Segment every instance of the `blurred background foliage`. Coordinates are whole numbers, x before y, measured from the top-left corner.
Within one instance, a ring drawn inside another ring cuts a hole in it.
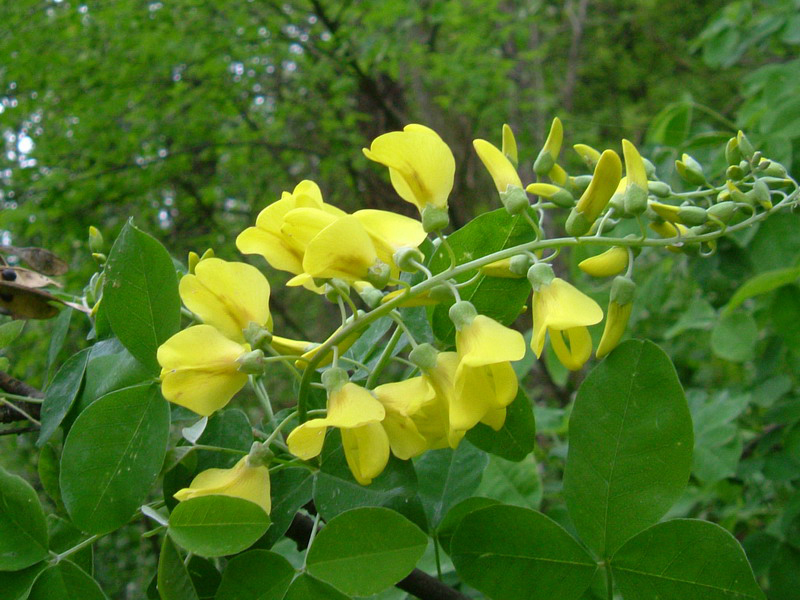
[[[554,115],[564,121],[567,142],[617,148],[623,136],[640,145],[668,181],[675,157],[689,151],[718,182],[726,166],[720,149],[740,127],[763,152],[800,176],[800,2],[793,0],[719,2],[590,0],[508,2],[500,0],[271,1],[207,2],[200,0],[22,0],[0,4],[0,128],[4,140],[0,161],[0,231],[4,244],[47,247],[71,262],[65,289],[78,294],[96,268],[85,242],[88,225],[95,225],[111,241],[129,217],[159,238],[183,262],[187,251],[212,247],[224,258],[237,259],[234,238],[267,205],[304,178],[319,182],[326,200],[349,210],[365,207],[408,211],[392,191],[383,169],[369,163],[359,151],[378,135],[415,121],[435,128],[453,149],[458,167],[450,206],[454,228],[498,204],[491,181],[471,149],[477,136],[498,143],[502,123],[512,124],[521,152],[521,171],[528,173]],[[631,329],[636,337],[650,338],[671,354],[689,396],[697,430],[693,483],[671,516],[702,517],[721,523],[743,541],[760,579],[773,599],[800,598],[800,289],[790,275],[735,308],[724,310],[736,290],[753,277],[799,265],[798,215],[778,215],[748,234],[723,241],[710,259],[644,252],[637,262],[638,299]],[[525,381],[537,406],[540,488],[516,491],[555,518],[564,510],[559,488],[566,448],[565,421],[579,376],[568,376],[555,361],[543,361]],[[276,327],[281,334],[318,340],[333,328],[322,304],[300,302],[280,285],[284,275],[270,271]],[[52,322],[31,323],[8,355],[11,374],[41,388],[47,383],[43,358],[57,325]],[[13,469],[36,461],[26,437],[3,436],[1,463]],[[109,539],[98,550],[104,557],[138,551],[140,530]],[[601,297],[608,289],[580,277],[577,251],[559,267]],[[75,315],[63,358],[82,345],[89,326]],[[566,146],[561,158],[569,172],[580,170],[580,159]],[[135,598],[142,587],[108,590],[112,597]],[[136,582],[136,560],[117,565]]]

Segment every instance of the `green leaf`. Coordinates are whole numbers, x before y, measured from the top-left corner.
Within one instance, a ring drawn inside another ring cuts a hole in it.
[[[340,592],[331,586],[307,574],[301,574],[292,582],[282,600],[350,600],[348,596]]]
[[[36,446],[42,447],[50,438],[60,425],[72,406],[80,391],[91,350],[89,347],[75,354],[66,361],[57,372],[47,389],[41,411],[41,427]]]
[[[125,226],[111,249],[105,268],[105,281],[102,300],[113,332],[134,357],[156,374],[159,369],[156,354],[157,348],[180,328],[180,302],[176,272],[169,254],[160,243],[128,222]]]
[[[290,526],[295,515],[299,509],[310,501],[313,493],[314,473],[307,468],[286,468],[271,474],[272,508],[269,515],[273,523],[263,538],[259,542],[258,547],[270,547],[280,539]]]
[[[262,536],[270,525],[270,519],[266,512],[257,504],[240,498],[218,495],[211,495],[190,499],[179,503],[171,513],[169,521],[169,532],[175,542],[188,551],[206,557],[211,557],[235,554],[248,548]]]
[[[690,474],[693,443],[692,422],[684,394],[670,359],[659,347],[649,341],[629,340],[621,345],[589,374],[580,387],[570,419],[570,441],[564,480],[564,495],[570,516],[581,539],[601,556],[608,557],[629,538],[660,519],[683,492]]]
[[[25,320],[12,320],[0,325],[0,349],[6,348],[8,346],[21,334],[26,322]]]
[[[497,500],[478,496],[473,496],[460,502],[450,509],[439,525],[436,531],[436,536],[439,542],[447,554],[451,554],[451,543],[452,537],[464,517],[471,513],[486,507],[500,504]]]
[[[676,147],[680,146],[688,137],[692,120],[692,106],[691,102],[680,101],[667,106],[654,117],[647,131],[646,138],[648,144]]]
[[[306,565],[310,574],[348,594],[362,596],[377,593],[392,586],[410,573],[424,552],[427,545],[427,536],[415,525],[398,513],[384,508],[358,508],[341,514],[330,521],[317,535],[308,552]]]
[[[198,444],[233,449],[248,452],[253,442],[252,427],[245,413],[238,409],[230,409],[216,413],[209,418],[205,429],[197,441]],[[242,456],[229,453],[202,451],[198,451],[198,471],[214,468],[229,468],[239,460]]]
[[[60,471],[60,456],[53,443],[49,443],[41,448],[37,463],[37,473],[45,493],[54,503],[60,512],[66,512],[61,495],[59,483]]]
[[[502,208],[478,216],[460,229],[448,236],[447,240],[454,252],[459,264],[533,240],[534,232],[522,215],[512,216]],[[488,277],[481,275],[475,282],[459,290],[462,299],[471,301],[479,312],[509,326],[517,317],[531,292],[530,285],[526,278],[517,279]],[[447,343],[453,343],[455,330],[448,313],[451,302],[437,305],[433,311],[432,323],[433,331],[437,338]],[[430,261],[430,269],[435,275],[449,267],[450,261],[445,249],[440,247]],[[471,271],[455,277],[459,281],[466,281],[476,273]]]
[[[102,397],[81,413],[67,436],[61,460],[61,486],[64,503],[74,523],[87,532],[100,534],[109,532],[125,524],[146,498],[159,472],[164,459],[169,431],[169,410],[157,387],[149,384],[122,389]]]
[[[710,398],[704,393],[694,393],[689,395],[689,404],[693,418],[695,441],[693,456],[693,473],[699,480],[709,483],[735,475],[743,444],[742,438],[737,425],[733,422],[747,406],[750,398],[750,394],[731,395],[726,389]]]
[[[483,472],[489,461],[489,457],[466,441],[462,442],[456,450],[447,448],[425,452],[415,463],[419,483],[419,494],[431,527],[435,529],[452,506],[471,495],[478,487]]]
[[[777,292],[769,310],[769,315],[772,322],[772,328],[783,341],[789,349],[800,353],[800,329],[796,326],[800,316],[800,286],[793,285],[784,287]]]
[[[62,349],[68,332],[71,319],[73,312],[73,308],[66,307],[55,320],[52,334],[47,354],[47,358],[45,371],[48,379],[53,365],[55,364],[59,354]]]
[[[174,544],[167,534],[163,541],[158,563],[157,584],[161,600],[199,600],[199,597],[186,567]]]
[[[25,569],[48,556],[48,537],[45,516],[36,493],[30,485],[21,478],[0,468],[0,571]]]
[[[417,489],[417,479],[412,461],[401,461],[392,456],[383,472],[368,486],[362,486],[353,479],[346,462],[338,431],[330,432],[323,448],[321,469],[318,473],[314,490],[314,499],[317,510],[324,519],[329,520],[348,509],[365,506],[384,506],[392,504],[409,504],[415,496]]]
[[[531,403],[522,388],[520,388],[515,399],[507,408],[507,413],[505,423],[499,431],[495,431],[487,425],[480,423],[472,429],[468,431],[466,437],[469,442],[480,449],[511,461],[521,461],[533,451],[535,445],[536,425]]]
[[[626,542],[614,556],[611,563],[613,576],[625,600],[649,600],[656,598],[683,600],[726,600],[763,599],[764,595],[756,582],[744,552],[735,538],[721,526],[705,521],[680,519],[654,525]]]
[[[664,339],[670,339],[688,330],[700,329],[701,330],[710,330],[716,321],[717,317],[716,312],[710,303],[704,299],[700,298],[696,298],[690,304],[686,310],[678,319],[664,334]]]
[[[73,563],[67,560],[63,560],[57,564],[49,567],[38,576],[29,596],[29,600],[107,600],[107,597],[94,579],[88,575]]]
[[[190,559],[186,567],[194,586],[200,600],[214,600],[221,581],[221,574],[210,560],[194,555]]]
[[[515,505],[533,509],[537,509],[541,503],[543,491],[542,484],[534,457],[529,455],[520,462],[511,462],[495,456],[490,457],[489,466],[484,470],[482,481],[476,492],[480,495],[497,500],[505,504]]]
[[[742,284],[722,310],[723,315],[729,315],[746,300],[756,296],[768,293],[778,288],[792,283],[800,277],[800,266],[788,268],[776,269],[759,274]]]
[[[520,507],[498,505],[478,510],[464,517],[451,540],[451,555],[457,571],[464,581],[495,600],[577,600],[590,585],[597,566],[591,556],[559,525],[541,513]]]
[[[778,600],[796,598],[798,590],[800,587],[800,549],[795,548],[785,543],[780,545],[769,569],[770,597]]]
[[[2,590],[6,600],[27,600],[38,575],[48,566],[43,561],[36,564],[19,571],[0,571],[0,590]]]
[[[229,560],[223,572],[222,581],[216,595],[215,600],[282,600],[295,574],[295,570],[283,556],[275,553],[263,550],[254,550],[236,556]]]
[[[738,312],[736,313],[724,313],[716,323],[711,334],[711,347],[714,354],[720,358],[733,362],[743,362],[753,358],[758,335],[758,327],[750,313]]]

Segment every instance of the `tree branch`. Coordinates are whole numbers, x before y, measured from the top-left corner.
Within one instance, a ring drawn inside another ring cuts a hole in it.
[[[43,398],[44,394],[39,390],[17,379],[0,370],[0,390],[13,394],[38,398]],[[0,404],[0,423],[8,423],[26,420],[24,416],[7,405]],[[36,419],[40,418],[41,404],[29,403],[20,401],[15,403],[22,409]]]

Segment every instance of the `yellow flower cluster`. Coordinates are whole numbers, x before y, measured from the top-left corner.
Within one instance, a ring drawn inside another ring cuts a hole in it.
[[[509,361],[521,360],[525,352],[524,340],[521,334],[475,312],[469,304],[467,311],[471,308],[456,336],[456,352],[437,353],[431,346],[421,363],[422,375],[404,381],[382,385],[371,391],[348,381],[346,373],[340,369],[331,369],[325,373],[328,392],[327,417],[305,422],[293,430],[287,440],[289,451],[306,461],[320,454],[327,429],[332,426],[340,430],[346,460],[356,480],[366,486],[383,471],[389,459],[390,452],[400,459],[409,459],[431,449],[457,447],[467,430],[482,422],[498,430],[504,425],[507,407],[517,395],[517,379]]]
[[[517,395],[518,381],[511,364],[525,355],[524,336],[477,312],[471,303],[458,300],[449,312],[456,329],[455,351],[438,352],[428,344],[417,345],[409,357],[420,369],[420,376],[367,389],[349,381],[347,372],[335,365],[322,373],[327,395],[326,416],[301,423],[287,436],[288,451],[305,461],[320,455],[328,428],[339,428],[346,460],[357,482],[367,485],[384,470],[391,454],[405,461],[433,448],[456,448],[468,431],[481,422],[498,431],[505,423],[506,409]],[[453,186],[455,163],[451,150],[434,131],[419,124],[377,137],[364,156],[387,167],[397,195],[419,208],[421,221],[381,210],[360,210],[350,214],[324,201],[317,183],[305,180],[261,211],[254,226],[246,228],[235,241],[240,252],[263,256],[273,268],[293,274],[289,286],[302,286],[317,293],[329,292],[331,280],[360,289],[397,284],[401,269],[409,268],[403,257],[416,250],[430,232],[440,232],[447,224],[447,200]],[[207,417],[227,404],[248,380],[248,373],[263,373],[263,348],[298,358],[296,366],[302,370],[311,358],[319,368],[337,356],[326,344],[326,356],[316,356],[319,345],[275,336],[269,308],[270,285],[258,269],[247,264],[194,255],[178,289],[183,303],[200,323],[171,336],[158,350],[164,398]],[[569,369],[580,369],[593,351],[588,327],[603,320],[603,312],[596,302],[562,279],[555,278],[549,265],[540,261],[527,272],[533,287],[533,329],[531,347],[539,358],[548,334],[558,359]],[[257,459],[244,458],[231,469],[212,469],[199,474],[189,487],[175,494],[179,501],[212,493],[248,498],[269,512],[269,470]],[[491,174],[509,212],[526,209],[529,204],[516,170],[517,150],[512,131],[505,126],[502,151],[483,140],[475,140],[475,148]],[[613,151],[589,153],[596,164],[595,179],[573,210],[580,228],[591,225],[620,181],[617,156]],[[598,356],[606,353],[618,343],[630,312],[632,289],[614,281],[621,291],[614,294]],[[561,122],[555,119],[535,170],[566,186],[567,174],[556,164],[562,140]],[[628,265],[628,250],[617,248],[581,264],[586,271],[602,277],[617,274]],[[572,194],[555,184],[534,184],[527,189],[571,206]],[[642,165],[627,168],[631,185],[647,186]],[[357,339],[361,332],[354,330],[335,346],[340,355]],[[505,271],[513,260],[488,266],[486,273]],[[426,304],[438,301],[426,292],[411,300]],[[626,164],[639,156],[631,145],[625,146]],[[382,294],[384,301],[401,292]]]

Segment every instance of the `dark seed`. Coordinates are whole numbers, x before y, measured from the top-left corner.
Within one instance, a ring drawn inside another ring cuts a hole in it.
[[[7,268],[2,270],[0,274],[3,280],[8,281],[15,281],[17,278],[17,273],[12,269]]]

